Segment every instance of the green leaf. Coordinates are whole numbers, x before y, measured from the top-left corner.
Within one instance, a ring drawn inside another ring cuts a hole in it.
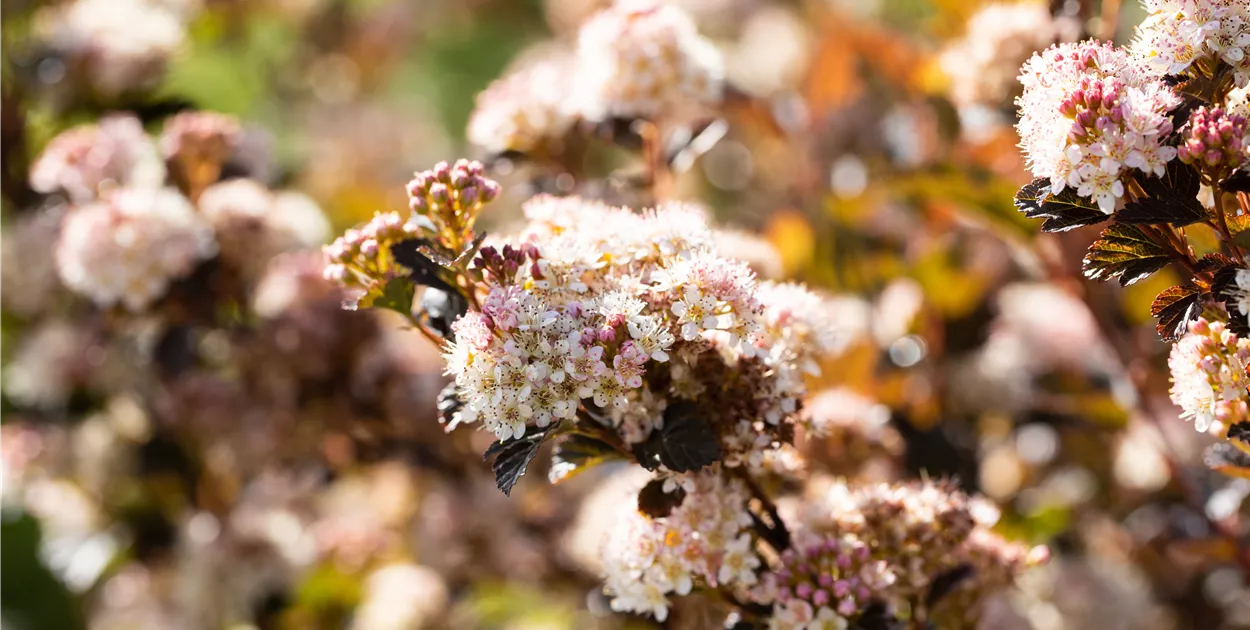
[[[1098,241],[1091,245],[1083,262],[1084,275],[1090,279],[1103,280],[1118,277],[1121,285],[1128,286],[1148,276],[1170,263],[1173,253],[1154,242],[1145,230],[1139,226],[1116,223],[1103,230]]]
[[[1202,311],[1200,303],[1202,293],[1198,287],[1177,285],[1166,289],[1156,297],[1151,306],[1151,313],[1158,319],[1157,331],[1164,341],[1175,341],[1188,332],[1189,323],[1199,317]]]
[[[1041,218],[1045,219],[1041,227],[1042,232],[1062,232],[1088,225],[1096,224],[1107,220],[1110,216],[1100,210],[1091,199],[1078,196],[1075,190],[1069,187],[1056,195],[1050,193],[1050,183],[1048,179],[1039,178],[1021,188],[1015,196],[1015,205],[1028,218]]]
[[[398,312],[407,318],[411,316],[412,307],[416,285],[408,277],[397,277],[387,281],[381,294],[376,296],[366,305],[362,299],[362,306],[389,309]]]
[[[1208,218],[1207,211],[1197,199],[1201,181],[1197,170],[1179,160],[1174,160],[1168,164],[1164,177],[1145,178],[1140,183],[1147,196],[1129,202],[1115,216],[1119,222],[1129,224],[1168,224],[1179,227],[1203,221]]]
[[[555,447],[552,457],[552,464],[548,477],[550,482],[554,484],[570,479],[599,464],[612,459],[622,458],[620,452],[607,443],[595,437],[579,433],[571,435]]]
[[[672,492],[665,492],[663,488],[665,480],[653,479],[640,490],[637,501],[639,511],[650,518],[662,518],[667,516],[684,501],[686,494],[685,490],[679,487],[675,488]]]
[[[691,401],[678,401],[669,405],[664,413],[664,424],[662,428],[653,430],[647,440],[633,446],[633,452],[639,464],[651,472],[661,465],[674,472],[688,472],[700,469],[721,460],[722,453],[717,434],[707,420],[699,414],[696,406]]]
[[[1250,454],[1231,443],[1225,442],[1219,442],[1207,448],[1203,456],[1204,463],[1212,470],[1229,476],[1250,479]]]
[[[530,462],[536,455],[540,446],[549,435],[554,425],[545,429],[531,428],[524,436],[506,441],[496,441],[484,452],[483,459],[495,458],[492,467],[496,477],[497,488],[510,497],[510,491],[525,473]]]

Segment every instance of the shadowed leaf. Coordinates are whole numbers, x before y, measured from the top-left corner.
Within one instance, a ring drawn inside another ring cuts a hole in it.
[[[1021,188],[1015,196],[1015,205],[1028,218],[1040,218],[1045,219],[1040,228],[1042,232],[1061,232],[1106,221],[1110,216],[1104,213],[1089,199],[1078,196],[1073,188],[1067,188],[1057,195],[1051,194],[1049,179],[1039,178]]]
[[[1188,332],[1188,324],[1201,314],[1200,301],[1202,294],[1198,288],[1193,286],[1173,286],[1163,291],[1156,297],[1151,306],[1151,313],[1158,319],[1157,331],[1164,341],[1175,341]]]
[[[390,252],[396,262],[410,270],[412,281],[420,285],[430,287],[449,292],[457,292],[455,288],[440,277],[441,266],[420,250],[429,246],[425,239],[408,239],[390,246]]]
[[[1233,424],[1228,430],[1227,435],[1229,439],[1250,446],[1250,421]]]
[[[439,416],[439,422],[445,425],[449,424],[454,418],[454,414],[460,410],[464,404],[459,398],[456,392],[456,384],[453,382],[447,384],[440,392],[437,397],[436,406]]]
[[[649,471],[655,471],[661,464],[673,472],[687,472],[697,470],[718,461],[722,455],[721,449],[716,433],[705,419],[698,416],[696,406],[688,401],[679,401],[668,406],[664,413],[664,425],[661,429],[653,430],[647,440],[633,446],[633,452],[638,462]]]
[[[1140,183],[1147,196],[1129,202],[1115,216],[1118,222],[1129,224],[1169,224],[1179,227],[1203,221],[1208,218],[1206,210],[1196,197],[1200,187],[1200,178],[1196,169],[1178,160],[1174,160],[1168,164],[1164,177],[1144,178]]]
[[[1231,443],[1221,442],[1207,448],[1203,456],[1204,463],[1211,469],[1226,475],[1243,478],[1250,479],[1250,453],[1241,450]]]
[[[1155,243],[1143,228],[1116,222],[1102,232],[1098,241],[1091,245],[1083,262],[1084,275],[1090,279],[1103,280],[1118,277],[1121,284],[1126,286],[1134,283],[1154,273],[1169,263],[1174,255],[1170,251]]]
[[[667,516],[684,501],[686,494],[685,490],[679,487],[670,492],[663,491],[664,481],[660,479],[654,479],[644,486],[640,491],[637,498],[638,510],[645,515],[651,518],[662,518]]]
[[[1221,182],[1221,187],[1224,191],[1229,193],[1246,192],[1250,193],[1250,172],[1243,170],[1238,170]]]
[[[556,446],[552,456],[552,464],[549,474],[549,481],[554,484],[567,480],[607,460],[621,458],[621,453],[605,442],[594,437],[582,434],[573,434]]]
[[[531,428],[523,437],[505,441],[496,441],[484,452],[483,459],[495,458],[492,467],[496,477],[497,487],[510,497],[510,491],[525,473],[530,462],[536,455],[541,444],[548,436],[552,427],[544,429]]]

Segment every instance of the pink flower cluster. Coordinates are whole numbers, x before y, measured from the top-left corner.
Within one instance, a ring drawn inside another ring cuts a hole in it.
[[[875,558],[870,545],[851,536],[820,536],[782,552],[779,560],[780,568],[762,576],[760,586],[754,592],[756,600],[775,605],[769,628],[780,630],[806,630],[810,628],[846,628],[853,619],[873,603],[887,601],[896,576],[886,561]]]
[[[1057,194],[1070,187],[1080,196],[1093,198],[1103,212],[1110,214],[1125,190],[1122,178],[1134,169],[1146,174],[1163,175],[1166,163],[1176,156],[1176,149],[1163,141],[1173,130],[1169,114],[1181,101],[1148,64],[1125,49],[1094,41],[1057,45],[1033,56],[1023,67],[1020,78],[1025,90],[1017,101],[1020,117],[1017,127],[1030,170],[1037,177],[1051,180],[1051,192]]]
[[[97,123],[78,126],[57,136],[49,143],[31,168],[30,181],[32,189],[42,193],[63,193],[73,201],[85,202],[96,198],[107,189],[123,186],[159,186],[165,177],[165,168],[155,145],[147,135],[138,119],[130,114],[113,114],[101,118]]]
[[[1172,382],[1170,393],[1172,402],[1182,409],[1182,417],[1192,419],[1198,431],[1203,432],[1227,427],[1250,418],[1247,402],[1250,379],[1247,375],[1247,368],[1250,364],[1250,339],[1242,339],[1227,329],[1222,322],[1211,322],[1202,317],[1190,324],[1190,332],[1173,345],[1169,360]]]

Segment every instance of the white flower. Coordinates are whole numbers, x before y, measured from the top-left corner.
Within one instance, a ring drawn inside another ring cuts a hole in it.
[[[174,189],[123,189],[113,193],[105,200],[74,209],[66,217],[56,251],[58,269],[62,282],[71,289],[92,299],[97,304],[105,307],[120,303],[133,311],[140,311],[163,294],[170,281],[187,276],[198,263],[214,254],[217,248],[211,228],[194,210],[188,200]]]

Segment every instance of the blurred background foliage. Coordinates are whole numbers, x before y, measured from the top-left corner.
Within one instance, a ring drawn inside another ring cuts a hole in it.
[[[775,250],[775,273],[858,299],[850,308],[869,333],[826,371],[819,388],[848,387],[885,405],[906,449],[899,462],[907,473],[949,476],[1005,505],[1005,528],[1018,538],[1053,544],[1057,557],[1047,589],[1062,590],[1060,579],[1099,585],[1074,603],[1052,604],[1060,628],[1250,628],[1250,590],[1234,570],[1237,548],[1210,524],[1211,498],[1248,490],[1202,472],[1172,469],[1168,462],[1194,460],[1202,444],[1166,402],[1165,351],[1147,314],[1154,295],[1175,282],[1164,273],[1126,291],[1081,281],[1078,262],[1091,234],[1043,235],[1011,205],[1014,191],[1029,180],[1016,149],[1010,95],[970,113],[949,98],[950,81],[937,58],[981,5],[963,0],[681,0],[726,54],[730,78],[752,98],[726,114],[730,131],[677,181],[677,198],[703,200],[722,223],[759,235]],[[337,230],[406,204],[404,185],[415,169],[476,152],[463,137],[477,95],[518,57],[554,37],[569,40],[597,0],[167,0],[185,20],[185,36],[167,59],[121,91],[102,90],[82,78],[74,58],[53,46],[42,24],[64,3],[12,0],[3,10],[3,211],[6,224],[39,206],[26,180],[31,161],[55,134],[114,110],[134,110],[151,130],[172,112],[197,108],[237,115],[266,156],[268,184],[305,191],[320,204]],[[196,484],[207,483],[154,440],[140,443],[144,471],[116,493],[128,497],[106,508],[132,544],[119,550],[83,546],[75,552],[85,576],[72,587],[39,556],[40,521],[6,503],[2,534],[4,628],[86,628],[86,606],[116,569],[161,546],[168,515],[203,501]],[[453,586],[450,628],[585,628],[595,623],[606,604],[587,593],[585,577],[561,579],[567,590],[543,588],[513,571],[482,570],[481,577]],[[303,577],[295,590],[256,604],[254,624],[262,628],[343,628],[366,593],[361,573],[327,563]],[[1142,14],[1135,2],[1055,3],[1088,34],[1115,33],[1122,42]],[[497,171],[507,191],[486,220],[505,230],[535,185],[523,165],[510,164]],[[531,494],[476,509],[520,511],[537,528],[556,500]],[[6,310],[1,321],[5,365],[35,321]],[[587,168],[603,172],[629,163],[616,149],[604,145],[589,153]],[[5,394],[4,421],[45,422]],[[101,401],[70,401],[70,426]],[[4,448],[18,450],[21,440],[6,434]],[[648,627],[634,619],[611,627]]]

